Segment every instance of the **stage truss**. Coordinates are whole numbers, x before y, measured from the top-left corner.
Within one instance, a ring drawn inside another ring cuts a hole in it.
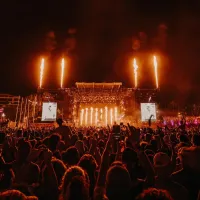
[[[145,102],[157,102],[157,96],[158,90],[154,89],[124,88],[121,82],[105,83],[94,83],[76,82],[75,87],[59,89],[51,91],[51,90],[39,89],[38,94],[42,97],[42,101],[56,101],[58,104],[59,111],[64,119],[68,119],[68,120],[77,124],[80,124],[80,119],[81,109],[88,109],[88,113],[91,108],[95,110],[98,106],[103,108],[108,107],[110,110],[111,106],[114,110],[116,106],[118,110],[118,115],[122,116],[126,116],[133,117],[137,111],[140,107],[140,103]]]

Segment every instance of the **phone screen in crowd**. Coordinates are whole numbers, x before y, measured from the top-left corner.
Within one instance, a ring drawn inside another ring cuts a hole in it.
[[[113,134],[113,138],[117,140],[121,139],[120,138],[120,132],[121,130],[120,125],[113,125],[112,134]]]

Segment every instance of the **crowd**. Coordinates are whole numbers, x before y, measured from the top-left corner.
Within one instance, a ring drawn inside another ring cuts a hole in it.
[[[200,141],[199,126],[188,129],[186,124],[183,122],[176,128],[166,126],[154,128],[149,127],[145,128],[137,128],[128,124],[120,126],[120,135],[114,131],[114,127],[70,127],[62,125],[62,120],[58,119],[59,128],[54,128],[50,127],[22,129],[15,130],[7,128],[2,128],[0,135],[0,200],[24,200],[28,199],[51,200],[144,200],[199,200],[200,156]]]

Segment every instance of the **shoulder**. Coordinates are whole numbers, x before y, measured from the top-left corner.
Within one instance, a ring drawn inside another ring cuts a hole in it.
[[[173,178],[177,178],[181,176],[184,176],[184,173],[182,169],[180,170],[179,170],[171,174],[172,179]]]
[[[188,193],[187,189],[182,185],[174,181],[172,181],[173,188],[179,190],[181,192],[183,192]]]
[[[38,165],[32,162],[29,162],[29,166],[32,170],[39,171],[40,171],[40,169]]]

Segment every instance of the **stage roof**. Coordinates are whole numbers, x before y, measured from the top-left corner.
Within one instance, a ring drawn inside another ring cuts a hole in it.
[[[116,88],[119,89],[122,85],[122,83],[120,82],[104,83],[97,83],[93,82],[93,83],[80,82],[76,82],[75,84],[77,88],[81,89],[92,88],[97,88],[108,89],[112,89]]]

